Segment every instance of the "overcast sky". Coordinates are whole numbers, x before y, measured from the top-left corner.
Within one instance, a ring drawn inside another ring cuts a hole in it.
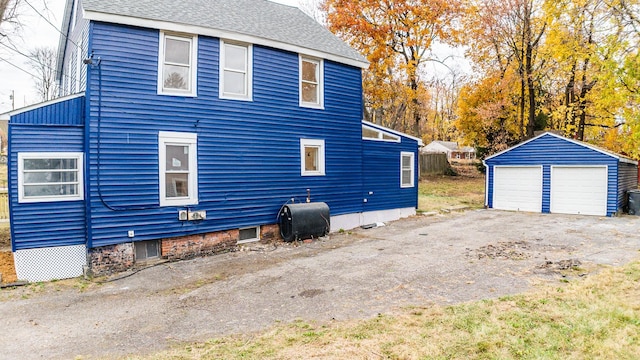
[[[59,31],[61,27],[62,19],[66,0],[46,0],[46,9],[44,5],[44,0],[21,0],[28,2],[22,4],[20,11],[20,19],[24,26],[20,32],[19,36],[12,36],[12,40],[20,52],[27,53],[36,47],[47,46],[57,48],[60,35]],[[12,103],[9,96],[15,91],[15,109],[38,102],[38,97],[35,92],[33,78],[23,71],[16,68],[16,66],[26,71],[33,72],[29,67],[25,57],[0,45],[0,58],[10,62],[13,66],[4,61],[0,60],[0,114],[11,110]],[[273,0],[273,1],[289,5],[297,6],[298,0]],[[55,28],[28,5],[32,5],[55,26]]]

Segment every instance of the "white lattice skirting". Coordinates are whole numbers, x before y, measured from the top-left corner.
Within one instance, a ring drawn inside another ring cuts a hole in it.
[[[55,247],[21,250],[14,251],[14,258],[17,277],[20,280],[26,280],[31,282],[48,281],[58,279],[63,279],[77,277],[83,275],[83,267],[87,265],[86,248],[85,244],[84,245],[71,246]]]

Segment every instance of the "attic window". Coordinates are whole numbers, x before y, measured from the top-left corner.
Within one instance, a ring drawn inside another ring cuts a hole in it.
[[[389,142],[400,142],[400,137],[396,135],[386,132],[379,130],[369,126],[363,125],[362,128],[362,138],[366,140],[388,141]]]
[[[158,78],[158,93],[168,95],[196,96],[196,78],[197,36],[188,36],[170,35],[160,31],[159,61]]]

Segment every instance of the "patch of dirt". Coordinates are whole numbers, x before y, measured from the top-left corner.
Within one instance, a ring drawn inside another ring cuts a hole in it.
[[[15,270],[13,255],[11,251],[0,251],[0,273],[2,276],[2,283],[9,283],[16,282],[17,278]]]
[[[477,161],[461,160],[455,161],[457,160],[451,160],[450,165],[457,175],[464,177],[473,178],[483,177],[485,175],[478,170],[478,166],[479,162]]]
[[[4,250],[4,248],[8,248],[11,246],[11,242],[10,229],[9,227],[0,227],[0,250]]]
[[[527,242],[523,241],[513,241],[511,242],[499,242],[496,244],[489,244],[481,247],[475,250],[467,249],[467,256],[475,256],[479,259],[487,258],[492,259],[515,260],[523,260],[531,257],[529,251],[531,248]]]

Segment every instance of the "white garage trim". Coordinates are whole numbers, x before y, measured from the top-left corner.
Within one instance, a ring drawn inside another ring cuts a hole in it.
[[[494,166],[493,181],[493,208],[497,209],[534,212],[542,212],[542,166]]]
[[[608,187],[608,166],[599,165],[589,166],[580,165],[574,166],[551,166],[550,213],[577,214],[607,216]]]

